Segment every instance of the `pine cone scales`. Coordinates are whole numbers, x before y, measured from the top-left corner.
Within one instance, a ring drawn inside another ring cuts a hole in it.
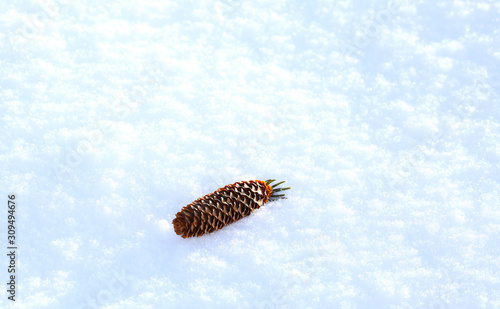
[[[272,195],[274,189],[267,183],[275,180],[262,181],[260,180],[250,180],[237,182],[218,189],[217,191],[206,195],[198,199],[184,207],[176,214],[176,218],[172,222],[176,233],[184,238],[198,236],[208,233],[211,233],[252,213],[252,211],[259,208],[271,198],[277,198],[284,195]],[[290,189],[288,188],[275,189],[275,191]]]

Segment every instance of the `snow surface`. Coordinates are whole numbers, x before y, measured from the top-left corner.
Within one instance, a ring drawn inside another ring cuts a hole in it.
[[[500,108],[500,2],[491,0],[283,1],[210,0],[196,1],[5,1],[0,1],[0,107],[1,111],[0,180],[5,205],[9,193],[17,194],[18,286],[16,306],[6,298],[7,256],[2,258],[0,308],[500,308]],[[288,199],[267,204],[247,218],[201,238],[183,239],[175,234],[171,221],[183,206],[221,186],[241,180],[270,178],[285,180],[292,188]],[[0,235],[6,251],[7,215],[4,207]]]

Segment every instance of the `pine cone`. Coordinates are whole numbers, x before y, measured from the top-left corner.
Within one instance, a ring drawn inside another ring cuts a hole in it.
[[[283,181],[270,186],[274,179],[265,181],[258,180],[242,181],[228,185],[217,190],[198,199],[184,207],[177,213],[173,223],[176,234],[180,235],[184,238],[198,236],[205,234],[211,233],[225,226],[251,214],[253,210],[258,209],[269,200],[273,201],[280,198],[284,198],[284,194],[276,194],[276,192],[291,189],[289,188],[281,188],[273,189],[286,181]]]

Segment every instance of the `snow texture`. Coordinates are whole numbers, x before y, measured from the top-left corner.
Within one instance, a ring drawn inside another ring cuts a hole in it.
[[[17,298],[15,304],[7,299],[7,208],[3,206],[0,228],[2,248],[0,308],[433,308],[500,308],[500,86],[500,2],[491,0],[271,1],[224,0],[132,1],[4,0],[0,2],[0,109],[1,113],[0,182],[5,206],[8,194],[17,194]],[[289,199],[269,203],[240,221],[204,237],[183,239],[174,233],[171,221],[183,206],[221,186],[242,180],[270,178],[287,181]]]

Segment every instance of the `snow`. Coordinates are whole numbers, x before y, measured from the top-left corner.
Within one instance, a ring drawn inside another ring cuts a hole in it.
[[[4,254],[0,308],[500,308],[500,110],[499,106],[500,66],[500,5],[498,1],[417,1],[399,0],[363,1],[257,1],[235,0],[171,1],[86,1],[0,1],[0,107],[1,111],[0,182],[6,205],[7,195],[15,193],[18,203],[16,227],[18,246],[16,303],[7,299],[8,257]],[[287,199],[267,204],[250,216],[209,235],[184,240],[173,232],[172,219],[183,206],[219,187],[244,179],[284,179],[291,188]],[[7,248],[7,213],[4,207],[0,237]]]

